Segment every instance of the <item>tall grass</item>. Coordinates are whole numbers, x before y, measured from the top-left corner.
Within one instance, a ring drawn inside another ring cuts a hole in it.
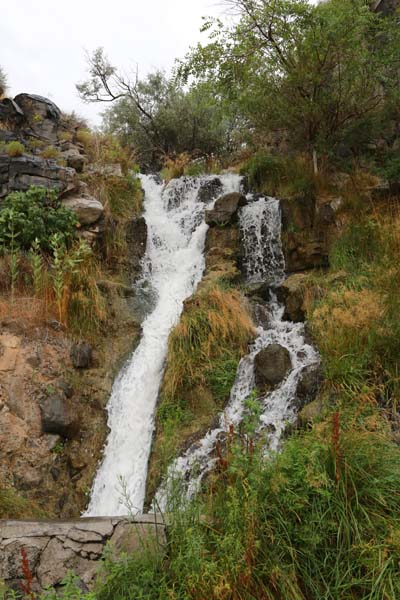
[[[133,556],[120,566],[109,565],[109,577],[104,579],[98,593],[99,600],[123,599],[228,600],[280,599],[285,600],[396,600],[400,593],[400,449],[378,433],[359,427],[335,427],[329,422],[320,430],[299,434],[287,442],[282,453],[264,462],[259,449],[247,438],[232,434],[227,443],[227,449],[202,496],[186,506],[171,506],[167,554],[162,565],[159,559],[144,563],[142,558]]]
[[[309,306],[308,313],[312,330],[324,359],[325,370],[329,383],[351,398],[368,389],[379,404],[394,409],[398,406],[400,395],[398,359],[400,333],[399,321],[400,307],[399,283],[400,279],[400,214],[397,207],[389,214],[372,214],[349,224],[332,249],[331,261],[333,268],[345,272],[342,281],[334,286],[325,287],[321,298]]]

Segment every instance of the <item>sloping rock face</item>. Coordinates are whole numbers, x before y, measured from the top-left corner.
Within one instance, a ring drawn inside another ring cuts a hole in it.
[[[59,165],[53,160],[32,156],[25,155],[20,157],[10,157],[6,154],[0,155],[0,198],[5,196],[12,191],[26,191],[32,186],[42,186],[55,191],[60,196],[66,193],[79,189],[79,183],[74,169],[63,167]]]
[[[25,554],[33,579],[32,591],[39,594],[46,586],[59,586],[68,573],[72,571],[77,575],[81,589],[87,591],[93,584],[97,573],[101,556],[107,544],[116,560],[124,552],[130,552],[141,549],[143,543],[161,553],[165,545],[165,529],[160,515],[138,515],[133,522],[123,518],[86,518],[69,521],[0,521],[0,579],[17,592],[21,592],[24,581],[21,557]]]

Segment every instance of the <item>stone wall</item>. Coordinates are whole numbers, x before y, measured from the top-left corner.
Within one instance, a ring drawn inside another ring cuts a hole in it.
[[[150,543],[161,552],[165,543],[165,532],[160,515],[149,514],[136,517],[134,522],[122,517],[110,518],[84,518],[66,521],[24,521],[4,520],[0,521],[0,581],[3,580],[7,586],[19,591],[23,582],[22,567],[22,557],[25,552],[33,578],[33,587],[35,592],[39,592],[47,586],[60,586],[67,573],[72,571],[78,576],[83,590],[90,589],[94,581],[100,566],[100,559],[107,544],[116,557],[125,552],[132,552]]]

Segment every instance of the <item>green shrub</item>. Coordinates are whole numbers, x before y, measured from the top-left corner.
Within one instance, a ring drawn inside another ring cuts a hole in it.
[[[9,142],[6,146],[6,150],[7,154],[11,157],[19,157],[23,155],[25,151],[25,148],[23,144],[17,141],[11,141],[13,142]]]
[[[76,217],[72,211],[62,206],[56,197],[55,192],[40,187],[32,187],[26,192],[13,192],[6,197],[0,211],[0,248],[6,250],[12,246],[24,250],[29,250],[36,238],[41,248],[47,251],[51,249],[50,240],[54,233],[59,233],[67,244],[72,239],[77,223]]]
[[[261,191],[265,184],[268,183],[272,186],[271,193],[274,193],[275,189],[278,187],[284,176],[284,168],[282,159],[278,157],[263,151],[259,151],[248,160],[243,166],[241,170],[241,175],[247,175],[249,185],[251,190]]]

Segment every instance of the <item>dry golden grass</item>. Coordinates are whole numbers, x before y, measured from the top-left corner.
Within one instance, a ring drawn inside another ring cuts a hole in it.
[[[214,286],[214,288],[203,290],[194,296],[187,302],[180,322],[175,328],[171,334],[169,342],[167,367],[165,372],[163,390],[164,395],[173,399],[178,389],[188,384],[205,384],[204,368],[217,358],[227,348],[240,355],[245,353],[250,339],[254,332],[253,325],[238,291],[234,290],[226,291]]]
[[[25,297],[16,296],[13,300],[9,297],[0,297],[0,322],[10,320],[16,321],[22,326],[27,329],[34,327],[43,325],[48,320],[56,317],[55,303],[45,298]]]

